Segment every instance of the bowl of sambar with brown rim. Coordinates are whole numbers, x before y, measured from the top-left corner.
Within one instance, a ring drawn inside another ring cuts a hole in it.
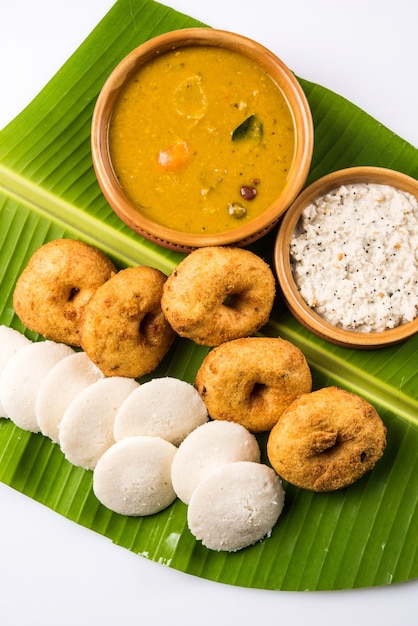
[[[248,245],[271,230],[305,184],[311,162],[313,147],[313,125],[309,104],[297,79],[281,60],[260,44],[239,34],[207,28],[193,28],[166,33],[142,44],[121,61],[104,84],[94,110],[91,139],[93,164],[100,187],[113,210],[130,228],[146,238],[167,248],[187,252],[198,247],[214,245]]]

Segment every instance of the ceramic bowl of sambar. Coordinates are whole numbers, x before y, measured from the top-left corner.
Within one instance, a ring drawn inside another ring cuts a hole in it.
[[[381,348],[401,342],[418,332],[418,260],[416,253],[418,242],[418,180],[401,172],[375,166],[358,166],[333,172],[317,180],[303,190],[285,213],[279,227],[274,250],[274,264],[282,294],[293,316],[313,333],[331,343],[345,347],[363,349]]]
[[[101,190],[114,212],[132,229],[144,237],[166,248],[187,252],[199,247],[215,245],[246,245],[258,239],[272,229],[305,184],[311,162],[313,147],[313,125],[309,104],[297,79],[281,60],[260,44],[239,34],[207,28],[190,28],[157,36],[136,48],[117,65],[100,92],[93,115],[91,139],[93,164]]]

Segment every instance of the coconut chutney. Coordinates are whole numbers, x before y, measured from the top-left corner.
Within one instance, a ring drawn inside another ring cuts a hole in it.
[[[387,185],[358,183],[341,187],[319,198],[303,211],[290,244],[290,255],[293,276],[303,299],[320,316],[333,325],[347,329],[366,332],[390,329],[416,318],[418,310],[418,200],[412,195]]]

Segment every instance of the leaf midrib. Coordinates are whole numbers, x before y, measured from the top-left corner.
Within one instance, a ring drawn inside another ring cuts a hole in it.
[[[154,250],[142,244],[142,237],[132,241],[124,232],[118,231],[74,205],[0,164],[0,187],[5,193],[40,214],[54,220],[75,231],[79,235],[87,237],[108,254],[118,257],[126,265],[148,264],[158,268],[168,274],[175,268],[175,260],[160,256],[158,249]],[[304,340],[303,351],[311,366],[323,374],[332,370],[336,383],[344,387],[348,385],[371,401],[385,407],[389,411],[408,423],[418,428],[418,402],[398,391],[395,400],[392,386],[355,367],[335,353],[330,353],[318,345]],[[297,345],[300,341],[299,334],[280,322],[273,322],[275,333]]]
[[[273,322],[275,333],[297,345],[301,348],[309,363],[315,370],[326,374],[331,372],[336,385],[343,387],[349,386],[360,395],[367,398],[373,404],[383,406],[386,410],[414,427],[418,427],[418,401],[397,390],[395,399],[394,388],[387,383],[357,367],[338,354],[328,352],[324,347],[307,341],[305,337],[301,347],[301,339],[297,332],[280,322]]]
[[[160,269],[166,273],[170,273],[175,265],[175,261],[162,257],[157,248],[155,251],[142,244],[142,238],[138,236],[138,240],[133,240],[124,233],[116,230],[99,219],[88,214],[82,209],[23,177],[0,163],[0,189],[7,195],[36,212],[55,221],[72,230],[79,236],[88,238],[109,255],[115,256],[127,265],[140,265],[149,264]]]

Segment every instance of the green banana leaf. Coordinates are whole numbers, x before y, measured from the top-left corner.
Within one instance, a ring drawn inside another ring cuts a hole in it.
[[[270,538],[236,554],[210,552],[194,539],[187,528],[186,507],[179,500],[161,514],[145,518],[129,518],[112,513],[97,501],[92,491],[92,473],[73,466],[65,460],[58,446],[42,435],[22,431],[9,420],[0,419],[0,480],[66,517],[147,558],[202,578],[247,587],[288,590],[328,590],[383,585],[414,579],[418,573],[418,453],[417,335],[397,346],[368,352],[332,346],[311,334],[292,317],[278,297],[270,322],[262,333],[287,338],[303,350],[312,368],[315,388],[334,383],[362,395],[376,406],[388,428],[388,445],[383,458],[372,472],[347,489],[330,494],[316,494],[286,485],[286,506]],[[36,249],[51,238],[75,237],[96,245],[112,257],[119,268],[137,264],[149,264],[169,274],[182,257],[179,253],[162,249],[131,232],[112,212],[97,186],[90,155],[90,125],[94,104],[103,83],[114,67],[129,51],[151,37],[170,30],[204,25],[151,0],[119,0],[77,51],[33,102],[0,133],[0,322],[23,331],[33,340],[42,339],[23,328],[13,311],[12,296],[16,279]],[[308,183],[333,170],[356,165],[375,165],[393,168],[418,177],[418,151],[350,103],[322,87],[299,78],[312,110],[315,127],[315,149]],[[153,376],[170,375],[192,382],[207,349],[179,339]],[[274,231],[251,247],[271,263],[275,235]]]

